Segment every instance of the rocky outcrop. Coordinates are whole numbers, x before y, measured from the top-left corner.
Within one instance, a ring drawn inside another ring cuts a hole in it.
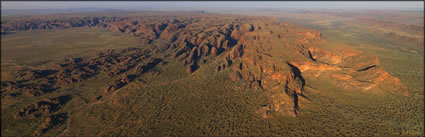
[[[233,29],[232,25],[226,26],[219,28],[215,28],[210,31],[198,33],[199,34],[189,36],[181,37],[177,38],[177,40],[171,44],[172,52],[172,56],[181,60],[185,60],[183,62],[187,67],[187,73],[191,73],[197,70],[203,62],[201,62],[205,57],[210,56],[217,56],[226,51],[230,51],[232,47],[233,47],[237,44],[237,40],[231,37],[231,33]]]
[[[43,84],[29,84],[27,85],[26,85],[22,88],[24,92],[25,95],[30,97],[35,96],[39,96],[49,92],[53,90],[55,90],[51,88],[51,85]]]
[[[61,114],[50,115],[46,118],[42,124],[34,131],[33,136],[40,136],[45,133],[49,130],[59,125],[60,125],[64,124],[68,117],[67,113],[59,113]]]
[[[66,59],[63,63],[59,63],[52,66],[52,70],[32,70],[30,69],[18,70],[17,81],[8,81],[2,82],[2,89],[11,92],[23,92],[25,96],[29,97],[36,96],[40,96],[50,92],[54,91],[63,85],[73,84],[77,84],[101,73],[106,74],[111,77],[114,77],[123,73],[131,71],[134,67],[139,66],[138,70],[142,69],[140,73],[144,72],[152,68],[162,60],[158,59],[152,59],[148,60],[148,64],[142,64],[143,66],[141,69],[139,64],[144,59],[148,58],[149,54],[147,51],[136,48],[126,48],[128,49],[116,50],[107,50],[103,52],[99,52],[98,55],[92,58],[85,60],[81,58],[72,58]]]
[[[108,92],[114,91],[121,88],[126,85],[130,82],[130,80],[128,76],[125,77],[120,79],[116,81],[111,85],[107,87],[105,91]]]
[[[120,79],[115,81],[114,83],[108,86],[105,90],[105,92],[109,92],[117,90],[123,87],[134,80],[134,78],[138,77],[154,68],[155,67],[160,63],[162,62],[162,59],[156,58],[149,58],[145,63],[141,63],[139,64],[131,70],[128,70],[129,73],[128,74],[123,76],[124,77]]]
[[[77,63],[70,63],[62,64],[59,67],[60,71],[56,75],[60,84],[67,84],[78,83],[98,74],[103,73],[107,73],[111,77],[118,75],[127,71],[136,66],[138,62],[147,57],[145,53],[141,49],[133,48],[129,48],[122,50],[108,50],[104,52],[99,53],[99,55],[89,60],[85,61],[81,61]]]
[[[275,38],[280,38],[275,35],[280,35],[282,39],[285,34],[274,34],[269,31],[269,27],[277,24],[269,23],[271,24],[257,24],[242,24],[236,26],[236,31],[232,33],[232,37],[238,40],[238,44],[231,49],[217,67],[217,71],[221,71],[228,68],[232,68],[232,72],[230,73],[229,78],[242,84],[236,87],[239,90],[251,90],[266,91],[270,92],[269,96],[271,100],[271,104],[267,104],[259,109],[259,112],[263,112],[263,117],[267,117],[270,113],[277,112],[287,115],[294,116],[299,112],[299,103],[298,96],[305,96],[303,92],[303,88],[305,84],[305,80],[301,74],[300,70],[281,60],[277,62],[274,60],[281,55],[271,54],[269,53],[273,51],[269,51],[265,50],[270,44],[268,39]],[[286,34],[286,31],[281,32]]]
[[[46,77],[58,71],[52,70],[21,70],[17,73],[19,73],[18,78],[19,79],[26,80],[30,80]]]
[[[35,96],[39,96],[52,91],[56,90],[56,88],[53,81],[48,79],[43,79],[45,80],[40,80],[36,82],[32,83],[24,82],[29,80],[23,80],[25,81],[20,80],[16,81],[8,81],[2,82],[2,88],[6,91],[10,92],[14,92],[18,91],[19,92],[15,94],[14,98],[15,97],[22,94],[20,92],[23,92],[25,96],[31,97]]]
[[[233,29],[232,36],[241,45],[234,46],[218,64],[216,70],[221,71],[227,68],[232,68],[229,78],[240,83],[237,89],[242,90],[252,89],[262,91],[270,91],[269,96],[272,102],[259,109],[264,112],[264,118],[268,113],[278,112],[295,117],[300,111],[302,105],[302,101],[308,96],[304,91],[304,87],[308,81],[307,78],[314,78],[328,81],[336,86],[344,88],[348,90],[379,94],[390,92],[403,95],[407,95],[407,89],[401,84],[399,79],[393,77],[379,65],[379,59],[375,56],[345,47],[338,48],[331,51],[320,46],[325,46],[326,40],[323,39],[321,33],[317,31],[305,30],[289,31],[288,26],[284,24],[273,23],[257,24],[249,24],[237,25],[237,29]],[[280,46],[285,47],[278,50],[273,50]],[[272,27],[276,27],[276,29],[269,29]]]
[[[381,67],[379,63],[379,59],[375,56],[353,50],[347,47],[336,49],[336,52],[332,52],[316,47],[310,47],[308,50],[312,59],[308,61],[289,62],[293,65],[301,70],[305,74],[317,77],[323,75],[322,77],[327,79],[337,86],[350,90],[357,90],[365,92],[369,91],[378,94],[386,92],[390,92],[407,96],[408,92],[405,86],[401,84],[399,79],[392,76]],[[332,74],[325,73],[327,72]]]
[[[132,70],[132,74],[139,76],[140,75],[144,73],[145,73],[153,68],[157,65],[162,62],[162,59],[158,58],[149,58],[147,62],[146,63],[142,63],[136,66],[135,69]]]
[[[16,113],[15,118],[21,118],[19,117],[29,116],[29,115],[34,118],[43,115],[48,115],[59,110],[62,106],[72,99],[72,97],[70,96],[60,96],[60,97],[45,99],[36,103],[30,105],[22,109]]]

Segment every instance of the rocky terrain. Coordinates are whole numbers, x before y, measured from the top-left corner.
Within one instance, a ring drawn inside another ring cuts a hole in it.
[[[42,96],[53,93],[65,86],[72,86],[100,76],[106,76],[115,81],[106,87],[95,87],[104,90],[105,94],[95,98],[99,100],[135,81],[154,68],[160,66],[166,66],[164,59],[175,60],[184,66],[188,76],[192,75],[207,66],[213,64],[215,69],[208,73],[228,73],[228,78],[239,84],[234,86],[235,90],[241,91],[250,89],[262,92],[270,99],[270,103],[260,107],[256,111],[264,118],[271,117],[271,112],[277,112],[284,115],[297,116],[309,96],[305,91],[305,85],[312,79],[319,79],[353,92],[381,95],[391,93],[408,96],[407,88],[397,78],[392,76],[381,67],[377,57],[357,50],[343,47],[338,49],[329,50],[325,47],[327,42],[319,31],[304,28],[290,24],[280,22],[270,17],[248,17],[242,16],[193,14],[172,16],[170,15],[152,16],[122,17],[97,17],[71,18],[60,20],[47,18],[25,21],[2,21],[1,34],[24,31],[63,29],[79,27],[101,27],[106,28],[113,32],[130,34],[149,46],[142,48],[137,47],[118,50],[106,50],[89,59],[71,58],[53,65],[48,69],[31,69],[19,70],[15,81],[2,81],[2,97],[15,98],[23,95],[27,97]],[[58,114],[55,113],[72,98],[67,96],[62,96],[57,98],[43,100],[27,106],[16,112],[15,118],[30,116],[36,118],[42,115],[48,116],[34,133],[34,135],[42,135],[50,129],[65,123],[68,116],[66,112]],[[162,58],[151,56],[153,54],[162,54]]]
[[[112,50],[108,50],[104,52],[100,52],[98,56],[85,61],[80,58],[72,58],[68,59],[61,64],[52,65],[52,70],[19,70],[18,81],[3,81],[2,84],[6,91],[20,91],[24,92],[24,95],[30,96],[39,96],[49,92],[53,91],[63,85],[78,83],[100,74],[104,74],[113,77],[133,69],[134,67],[134,74],[127,74],[126,77],[137,76],[147,71],[158,63],[158,59],[149,59],[147,65],[140,62],[149,56],[148,53],[140,51],[140,49],[134,48],[128,48],[120,51]]]

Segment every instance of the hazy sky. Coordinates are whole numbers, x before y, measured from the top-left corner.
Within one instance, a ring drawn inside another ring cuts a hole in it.
[[[325,2],[311,2],[303,1],[305,2],[281,1],[273,2],[245,1],[237,2],[239,1],[227,2],[224,1],[220,2],[193,2],[184,1],[162,2],[117,2],[109,1],[111,2],[104,1],[94,2],[96,1],[86,2],[81,1],[77,2],[54,2],[38,1],[40,2],[32,1],[26,2],[23,1],[19,2],[1,2],[1,9],[46,9],[69,8],[103,8],[126,9],[149,9],[153,8],[160,9],[195,9],[228,8],[338,8],[371,9],[424,9],[424,1],[398,2],[375,2],[371,1],[357,2],[353,1],[349,2],[348,1],[334,2],[329,1]]]

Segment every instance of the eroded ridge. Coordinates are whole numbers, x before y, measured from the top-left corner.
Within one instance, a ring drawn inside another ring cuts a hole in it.
[[[108,91],[119,89],[135,78],[155,67],[158,63],[162,62],[162,59],[156,58],[150,58],[148,52],[137,48],[129,48],[121,50],[107,50],[103,52],[99,52],[98,55],[92,58],[85,60],[81,58],[72,58],[66,59],[63,63],[59,63],[51,66],[49,70],[41,70],[27,69],[19,70],[17,78],[19,80],[13,81],[2,81],[2,90],[13,92],[5,96],[16,98],[17,96],[24,95],[28,97],[39,96],[52,92],[64,86],[75,84],[78,84],[91,78],[100,75],[104,75],[113,78],[119,75],[124,78],[117,81],[120,81],[115,83],[108,87]]]

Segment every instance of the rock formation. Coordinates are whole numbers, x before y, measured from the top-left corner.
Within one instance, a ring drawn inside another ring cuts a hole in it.
[[[44,99],[44,100],[37,102],[26,107],[21,109],[21,110],[16,113],[15,118],[18,118],[26,116],[31,115],[31,117],[38,117],[41,115],[48,115],[59,110],[64,104],[71,100],[72,97],[70,96],[58,96],[60,97],[52,98]]]
[[[105,88],[106,92],[118,90],[134,80],[134,77],[138,77],[149,71],[163,60],[150,57],[150,53],[161,53],[182,63],[186,68],[186,73],[191,74],[202,68],[207,63],[211,62],[216,65],[214,74],[230,70],[229,78],[239,84],[234,88],[238,90],[246,90],[265,91],[272,102],[259,110],[265,111],[267,115],[274,112],[295,116],[300,110],[303,98],[309,95],[303,91],[309,78],[316,78],[328,81],[336,86],[349,90],[365,92],[372,92],[378,94],[389,92],[405,95],[409,95],[405,87],[401,84],[399,79],[392,76],[381,67],[377,57],[345,47],[332,50],[326,49],[326,42],[319,31],[307,29],[277,21],[275,18],[265,17],[246,17],[223,15],[194,14],[174,17],[166,16],[118,17],[100,17],[70,18],[60,21],[56,21],[49,19],[17,22],[13,21],[2,22],[2,33],[39,29],[63,29],[73,27],[104,27],[113,32],[131,34],[141,40],[144,44],[148,45],[147,50],[136,48],[131,48],[120,50],[109,50],[99,53],[96,57],[86,60],[79,58],[72,58],[61,64],[55,65],[53,70],[37,70],[23,71],[19,77],[23,80],[29,80],[44,79],[45,84],[24,84],[18,81],[1,83],[7,86],[7,90],[25,90],[26,94],[35,96],[43,94],[57,83],[63,85],[76,84],[102,73],[107,74],[110,78],[119,77],[112,84]],[[18,115],[35,112],[35,107],[29,107]],[[216,21],[211,21],[211,17],[221,17]],[[53,82],[52,78],[58,80]]]

